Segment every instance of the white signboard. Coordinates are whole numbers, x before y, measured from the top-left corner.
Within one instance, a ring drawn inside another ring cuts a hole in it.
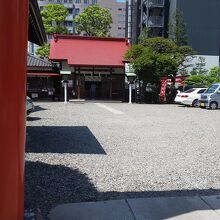
[[[135,73],[133,66],[131,63],[125,63],[125,73]]]
[[[60,74],[66,75],[70,75],[71,73],[71,71],[66,71],[62,70],[61,69]]]

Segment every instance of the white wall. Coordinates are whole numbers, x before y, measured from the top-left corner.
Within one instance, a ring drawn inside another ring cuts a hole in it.
[[[188,64],[192,64],[194,65],[199,62],[199,57],[201,57],[205,58],[205,60],[206,64],[205,69],[209,70],[214,67],[219,66],[219,56],[214,56],[200,55],[196,55],[191,62],[187,63]],[[189,73],[191,71],[193,67],[189,67],[188,69]]]

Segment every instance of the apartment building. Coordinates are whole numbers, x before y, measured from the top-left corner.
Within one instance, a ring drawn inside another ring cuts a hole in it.
[[[115,37],[125,37],[125,27],[126,9],[125,2],[119,2],[116,0],[40,0],[38,1],[41,11],[48,4],[63,4],[67,9],[69,13],[64,23],[64,26],[66,26],[70,34],[77,34],[75,29],[73,20],[75,16],[79,15],[85,8],[91,5],[97,4],[101,6],[102,7],[107,8],[109,9],[113,19],[113,23],[111,27],[110,34],[110,36]]]
[[[211,67],[219,65],[220,27],[220,0],[209,0],[211,1],[203,0],[127,0],[127,12],[129,8],[129,2],[132,13],[131,23],[127,22],[127,26],[131,25],[130,26],[131,31],[130,35],[130,39],[132,43],[137,43],[139,37],[145,28],[147,28],[149,36],[161,36],[168,37],[168,26],[169,22],[173,19],[173,14],[177,8],[183,12],[187,30],[188,40],[189,45],[197,52],[198,56],[203,56],[206,60],[208,70]],[[207,13],[211,13],[208,16]]]
[[[191,45],[198,55],[205,57],[208,65],[209,63],[209,67],[215,66],[219,64],[219,58],[220,36],[220,0],[209,0],[211,1],[204,0],[170,0],[170,15],[178,8],[183,11],[184,17],[186,23],[188,38],[189,45]]]
[[[72,34],[73,34],[74,28],[73,30],[74,23],[73,25],[73,21],[75,14],[75,6],[73,0],[38,0],[38,5],[39,3],[40,10],[43,10],[46,5],[51,4],[63,4],[66,8],[68,10],[69,14],[66,18],[64,24],[68,30],[69,33]]]
[[[125,37],[126,16],[126,3],[124,2],[119,2],[115,0],[98,0],[98,3],[101,7],[109,9],[112,16],[113,22],[112,26],[111,24],[110,36],[113,37]]]
[[[159,36],[166,36],[167,32],[168,25],[168,16],[169,14],[167,9],[169,8],[168,5],[169,5],[167,0],[131,0],[126,2],[128,11],[129,4],[130,2],[131,16],[131,24],[130,22],[131,28],[131,42],[136,43],[138,42],[138,38],[143,32],[147,32],[148,36],[154,37]]]

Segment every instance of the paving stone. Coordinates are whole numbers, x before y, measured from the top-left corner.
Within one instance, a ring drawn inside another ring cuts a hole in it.
[[[129,207],[125,201],[121,200],[114,200],[116,201],[97,202],[77,203],[60,205],[54,208],[49,215],[49,219],[52,220],[134,220],[134,219],[129,209]]]
[[[201,197],[212,209],[220,215],[220,195],[215,195],[217,196],[205,196]]]
[[[158,198],[136,199],[129,199],[128,202],[135,216],[136,220],[160,220],[164,219],[183,220],[219,220],[220,216],[215,212],[205,203],[198,197],[168,197],[166,198]]]

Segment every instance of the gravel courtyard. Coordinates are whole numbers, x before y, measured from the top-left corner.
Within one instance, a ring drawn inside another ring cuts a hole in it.
[[[36,111],[29,116],[27,123],[26,166],[26,193],[25,204],[26,208],[40,208],[46,216],[51,208],[59,204],[67,203],[114,199],[162,196],[207,195],[220,194],[220,111],[213,111],[196,108],[181,107],[176,105],[132,105],[121,103],[106,103],[98,104],[92,103],[78,104],[70,103],[66,105],[62,103],[39,102],[35,103]]]

